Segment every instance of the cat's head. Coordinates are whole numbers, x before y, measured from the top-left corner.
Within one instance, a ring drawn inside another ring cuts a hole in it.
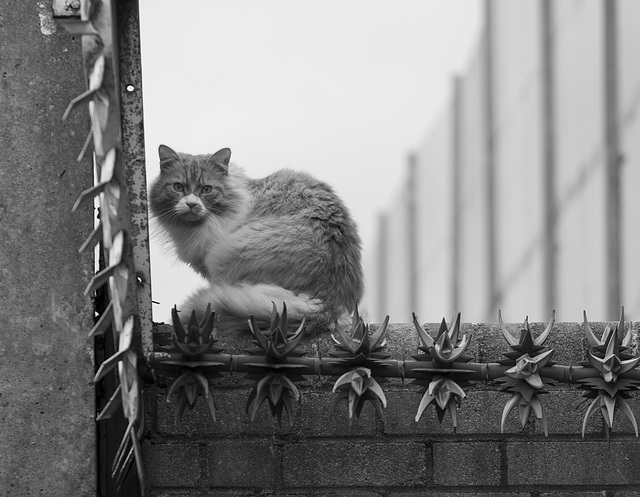
[[[230,154],[230,149],[224,148],[211,155],[192,155],[176,152],[166,145],[159,145],[160,175],[153,183],[150,193],[150,206],[153,213],[161,219],[171,224],[178,222],[199,223],[213,215],[222,216],[232,205],[233,193],[228,182]]]

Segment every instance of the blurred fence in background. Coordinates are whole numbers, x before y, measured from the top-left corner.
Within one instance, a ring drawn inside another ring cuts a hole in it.
[[[393,322],[408,322],[413,310],[429,322],[461,310],[465,321],[495,321],[498,307],[511,319],[520,319],[526,314],[541,319],[555,308],[560,321],[579,321],[585,308],[597,319],[615,320],[622,304],[633,319],[640,310],[640,260],[635,253],[640,239],[640,133],[640,3],[633,0],[592,1],[578,0],[487,0],[483,33],[464,74],[452,78],[451,98],[424,139],[409,156],[404,186],[387,212],[380,215],[378,236],[365,258],[368,286],[365,304],[369,321],[376,322],[389,313]]]

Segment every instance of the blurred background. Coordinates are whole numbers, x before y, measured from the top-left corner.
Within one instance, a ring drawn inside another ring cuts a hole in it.
[[[149,181],[158,174],[156,148],[161,142],[184,152],[207,153],[228,145],[249,176],[261,177],[283,167],[307,170],[335,187],[358,222],[363,240],[367,292],[362,306],[370,322],[390,314],[392,322],[410,322],[412,310],[424,321],[438,321],[460,310],[464,321],[495,321],[498,307],[507,321],[547,321],[555,308],[560,321],[580,321],[585,309],[590,320],[617,320],[623,304],[627,318],[636,319],[640,308],[640,264],[638,256],[640,217],[640,3],[635,0],[346,0],[342,1],[244,0],[193,1],[176,8],[176,2],[141,0],[141,22],[145,129]],[[170,308],[203,282],[168,253],[157,239],[151,244],[154,321],[167,320]]]

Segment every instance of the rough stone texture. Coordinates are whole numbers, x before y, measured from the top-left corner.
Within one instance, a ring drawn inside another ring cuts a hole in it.
[[[583,417],[591,400],[587,399],[587,404],[580,404],[583,400],[581,396],[581,391],[565,386],[565,388],[556,390],[552,390],[547,394],[541,396],[541,401],[546,414],[549,434],[580,434],[582,430]],[[591,435],[602,433],[603,429],[602,417],[598,414],[591,417],[586,426],[585,435]],[[621,428],[622,424],[618,422],[614,423],[614,432],[622,432]],[[544,433],[538,423],[535,428],[538,433]],[[514,411],[513,416],[517,416]],[[619,420],[619,416],[615,420]]]
[[[143,453],[146,468],[149,479],[156,485],[160,487],[198,487],[202,472],[200,461],[200,447],[195,444],[156,444],[144,446]]]
[[[331,410],[333,394],[327,391],[301,391],[300,401],[294,404],[293,426],[285,413],[281,427],[272,417],[267,405],[263,404],[258,411],[255,420],[251,421],[251,414],[245,412],[246,402],[251,388],[242,389],[214,390],[214,400],[216,407],[216,422],[212,421],[211,414],[201,398],[192,410],[185,410],[180,423],[176,426],[174,422],[174,406],[167,402],[163,391],[157,395],[157,430],[160,435],[180,435],[221,437],[254,435],[279,436],[291,435],[308,437],[315,436],[358,436],[375,434],[377,429],[376,416],[372,406],[365,407],[360,420],[354,420],[350,429],[345,404],[339,404],[332,415]]]
[[[92,325],[92,304],[83,291],[93,273],[93,254],[79,256],[77,250],[93,229],[93,213],[90,207],[73,214],[71,209],[79,193],[93,183],[91,162],[77,163],[76,159],[89,128],[86,112],[79,112],[63,125],[61,118],[69,101],[84,90],[80,40],[56,28],[51,17],[51,1],[12,2],[1,0],[0,8],[0,176],[0,388],[0,490],[4,496],[45,495],[52,496],[95,495],[96,479],[92,345],[86,336]]]
[[[417,493],[391,493],[388,497],[414,497],[430,495],[441,497],[532,497],[531,492],[504,492],[498,491],[485,490],[481,491],[448,492],[429,493],[427,492]]]
[[[270,442],[259,441],[255,442],[233,440],[226,442],[215,442],[209,446],[209,478],[211,486],[224,487],[255,487],[263,489],[273,487],[275,483],[276,467],[279,461],[278,448]]]
[[[436,443],[433,446],[433,476],[435,485],[454,486],[474,486],[483,485],[487,486],[500,484],[501,478],[501,455],[498,443],[492,442],[467,442]]]
[[[604,491],[596,492],[598,491],[591,492],[587,491],[577,492],[567,492],[561,491],[563,492],[549,492],[541,493],[538,497],[606,497],[606,493]],[[616,493],[616,497],[620,497],[618,493]]]
[[[202,494],[196,493],[192,490],[151,490],[151,497],[197,497]],[[213,494],[206,494],[209,495],[215,495]],[[224,494],[227,495],[232,495],[230,494]]]
[[[373,406],[369,405],[364,406],[360,419],[353,419],[350,427],[346,402],[342,402],[336,405],[332,412],[332,407],[334,395],[330,390],[317,393],[308,392],[302,396],[299,413],[301,419],[297,424],[300,429],[300,434],[304,436],[326,436],[341,437],[373,435],[378,431],[378,418]]]
[[[508,483],[516,485],[639,485],[640,475],[632,461],[636,461],[640,455],[640,446],[635,438],[624,441],[591,441],[579,439],[572,441],[508,442],[506,450],[509,467],[507,474]]]
[[[617,413],[614,419],[613,428],[613,432],[616,434],[620,434],[635,435],[635,430],[630,420],[622,413]],[[636,418],[636,422],[637,424],[640,417],[640,400],[636,394],[634,397],[626,401]],[[598,420],[599,426],[602,426],[603,422],[599,419]],[[583,409],[586,410],[586,405]]]
[[[530,492],[504,492],[488,490],[474,492],[472,489],[472,491],[456,492],[445,492],[431,493],[425,492],[421,494],[419,493],[410,494],[400,493],[402,494],[391,493],[388,497],[407,497],[412,496],[416,497],[419,495],[425,496],[425,495],[441,497],[533,497],[537,497],[537,493],[532,495]]]
[[[289,487],[332,487],[367,486],[371,487],[382,486],[417,486],[425,483],[427,470],[424,444],[409,442],[382,443],[364,440],[359,442],[349,441],[325,441],[291,444],[285,446],[283,456],[283,484]]]
[[[485,490],[483,491],[444,492],[432,493],[419,492],[411,493],[403,492],[399,493],[390,492],[389,497],[415,497],[429,495],[440,497],[627,497],[626,493],[615,492],[593,491],[566,492],[562,491],[540,493],[536,491],[530,492],[508,492],[499,491]],[[630,493],[628,497],[635,497],[635,493]]]

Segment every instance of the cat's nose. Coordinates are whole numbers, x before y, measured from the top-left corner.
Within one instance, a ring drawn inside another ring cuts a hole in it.
[[[186,202],[186,205],[190,208],[188,209],[192,210],[198,205],[197,202]]]

